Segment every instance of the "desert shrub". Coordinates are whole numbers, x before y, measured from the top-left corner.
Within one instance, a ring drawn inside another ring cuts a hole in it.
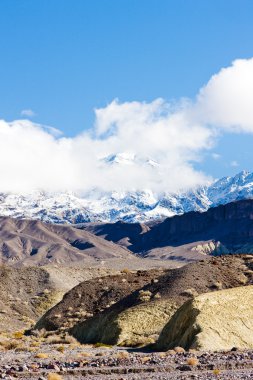
[[[55,335],[48,336],[46,340],[47,343],[50,344],[58,344],[62,343],[63,340],[62,336],[60,336],[55,334]]]
[[[27,352],[28,349],[27,346],[23,345],[19,345],[15,350],[15,351],[20,352]]]
[[[24,335],[24,332],[22,331],[18,331],[13,333],[13,337],[16,339],[22,339]]]
[[[86,352],[82,352],[78,354],[82,357],[90,357],[91,355],[91,353]]]
[[[46,340],[47,343],[50,344],[76,344],[77,342],[77,341],[74,337],[69,335],[69,334],[60,335],[52,334],[54,335],[49,335]]]
[[[97,348],[103,347],[106,348],[111,348],[114,346],[106,344],[100,342],[96,342],[98,343],[94,344],[94,347]]]
[[[199,361],[197,358],[193,357],[187,359],[187,364],[191,366],[194,366],[198,365]]]
[[[218,376],[220,374],[220,370],[218,369],[214,369],[213,372],[214,375]]]
[[[153,294],[149,291],[140,290],[138,295],[138,299],[142,302],[146,302],[150,301],[150,299],[152,295]]]
[[[44,359],[46,359],[50,356],[46,353],[37,353],[35,356],[35,358]]]
[[[153,337],[149,337],[137,336],[130,339],[127,339],[120,343],[120,346],[127,347],[142,347],[150,345],[155,343],[155,339]]]
[[[171,349],[167,351],[167,354],[171,355],[175,355],[176,353],[176,351]]]
[[[128,268],[124,268],[122,271],[122,273],[127,274],[131,273],[131,272]]]
[[[63,353],[65,349],[64,346],[58,346],[56,349],[57,351]]]
[[[56,373],[49,373],[48,376],[48,380],[63,380],[62,376]]]
[[[41,344],[41,342],[39,341],[32,341],[30,345],[32,347],[39,347]]]
[[[183,348],[179,346],[178,346],[174,348],[174,351],[177,353],[185,353],[185,352],[184,348]]]
[[[156,299],[160,299],[161,297],[160,293],[159,292],[155,294],[153,298]]]
[[[63,337],[63,339],[62,343],[68,344],[72,344],[79,345],[79,342],[72,336],[68,334],[66,334]]]
[[[141,362],[144,364],[150,361],[151,358],[149,356],[145,356],[141,358]]]
[[[128,352],[126,351],[120,351],[115,354],[115,358],[116,358],[120,360],[124,360],[129,359],[129,355],[130,356]]]
[[[1,341],[0,345],[2,346],[4,350],[12,350],[16,349],[19,345],[19,342],[14,340],[4,340],[6,341]]]

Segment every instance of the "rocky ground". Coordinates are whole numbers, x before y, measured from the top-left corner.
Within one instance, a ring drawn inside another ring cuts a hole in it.
[[[165,352],[154,352],[138,350],[130,350],[113,347],[97,347],[85,345],[81,346],[75,343],[65,344],[55,344],[43,342],[36,346],[36,340],[31,341],[32,338],[20,338],[16,348],[7,349],[2,347],[0,358],[0,379],[25,379],[48,380],[95,379],[141,380],[148,379],[164,380],[169,379],[201,379],[205,380],[218,379],[253,379],[253,351],[233,351],[216,353],[191,351],[187,352],[179,348]],[[30,344],[28,350],[22,350],[26,344]]]

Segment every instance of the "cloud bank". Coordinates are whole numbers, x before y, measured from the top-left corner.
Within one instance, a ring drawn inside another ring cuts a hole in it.
[[[17,120],[12,122],[0,121],[0,191],[23,192],[39,189],[50,191],[64,191],[69,190],[80,193],[96,188],[106,191],[119,190],[134,190],[151,189],[157,192],[176,191],[204,183],[210,179],[207,175],[194,169],[194,164],[200,161],[203,153],[213,148],[221,133],[253,133],[253,108],[251,103],[253,96],[253,59],[234,61],[230,67],[221,69],[205,86],[200,89],[194,100],[179,100],[177,104],[170,104],[161,98],[149,103],[141,102],[130,102],[120,103],[117,99],[105,107],[95,110],[95,123],[92,128],[73,138],[63,137],[57,130],[39,125],[27,120]],[[136,156],[131,165],[109,164],[103,159],[109,155],[125,152]],[[148,158],[160,163],[157,168],[145,163]]]

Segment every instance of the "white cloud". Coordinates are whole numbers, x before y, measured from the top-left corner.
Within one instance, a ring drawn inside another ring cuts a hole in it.
[[[250,103],[253,96],[253,59],[248,60],[236,60],[230,67],[223,69],[210,80],[197,94],[195,101],[185,100],[172,105],[159,98],[150,103],[140,102],[129,102],[121,103],[115,100],[105,107],[95,111],[96,118],[94,127],[73,138],[67,138],[61,135],[58,130],[38,125],[27,120],[17,120],[11,123],[0,121],[0,191],[28,191],[37,188],[54,191],[64,190],[85,191],[95,187],[105,190],[123,190],[151,188],[156,191],[176,191],[182,188],[192,187],[209,179],[205,174],[194,169],[194,163],[201,161],[204,152],[212,149],[221,134],[227,132],[236,132],[253,133],[253,108]],[[101,158],[111,154],[123,152],[134,153],[140,158],[150,158],[160,163],[158,168],[143,164],[143,160],[137,160],[134,165],[107,165]],[[218,153],[210,153],[215,160],[219,158]]]
[[[34,117],[36,115],[34,111],[30,109],[26,109],[22,110],[20,114],[21,114],[21,116],[27,117],[31,118],[29,117]]]
[[[224,68],[217,74],[212,76],[207,85],[202,88],[198,94],[196,103],[193,109],[198,120],[205,124],[213,125],[228,131],[247,132],[253,132],[253,109],[252,105],[253,89],[253,58],[249,59],[239,59],[234,61],[230,67]]]
[[[217,160],[221,158],[221,155],[216,153],[212,153],[211,155],[214,160]]]
[[[233,167],[238,167],[239,165],[239,163],[235,160],[234,160],[230,162],[230,166]]]
[[[206,180],[206,175],[193,169],[192,162],[199,160],[201,151],[211,146],[212,132],[207,128],[197,125],[189,126],[181,115],[171,115],[165,112],[166,105],[163,101],[159,100],[149,104],[136,102],[120,104],[115,101],[103,109],[96,110],[96,127],[74,138],[58,137],[51,134],[49,130],[29,121],[0,122],[0,168],[1,180],[0,187],[1,191],[28,191],[35,188],[40,188],[53,191],[64,190],[84,191],[96,187],[108,190],[119,189],[123,190],[151,188],[157,191],[164,190],[176,190],[182,187],[193,186]],[[101,159],[112,153],[126,152],[135,152],[139,158],[148,157],[160,162],[159,170],[155,169],[150,165],[144,165],[138,161],[135,165],[126,166],[108,165]]]

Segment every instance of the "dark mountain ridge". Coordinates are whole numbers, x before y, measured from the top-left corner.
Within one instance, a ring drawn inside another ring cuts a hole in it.
[[[113,224],[88,224],[84,228],[104,238],[126,247],[133,252],[147,256],[169,258],[173,253],[177,256],[188,253],[190,254],[201,252],[201,246],[208,244],[210,245],[210,254],[213,246],[214,253],[243,252],[253,252],[253,199],[237,201],[211,208],[205,212],[190,212],[183,215],[167,218],[163,221],[149,226],[137,223],[135,224],[120,222]]]

